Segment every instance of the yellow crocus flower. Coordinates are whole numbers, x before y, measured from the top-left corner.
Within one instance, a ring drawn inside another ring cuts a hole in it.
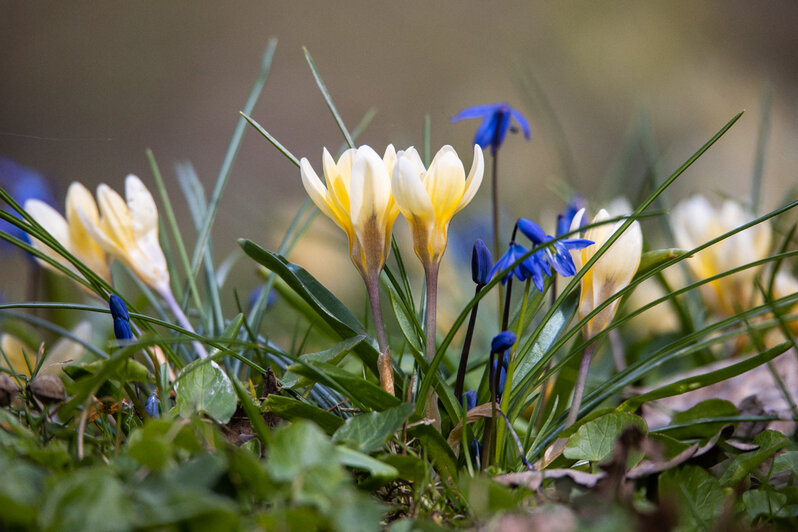
[[[704,196],[696,195],[678,203],[671,213],[670,221],[677,246],[688,251],[753,220],[754,216],[734,200],[727,200],[717,209]],[[691,256],[686,262],[696,279],[701,280],[766,257],[771,249],[772,231],[768,222],[762,222],[723,240]],[[715,313],[727,316],[735,314],[739,308],[746,308],[751,304],[755,288],[754,279],[762,267],[746,269],[733,275],[723,277],[701,286],[701,292],[705,301]]]
[[[136,175],[128,175],[125,182],[126,201],[116,192],[105,184],[98,185],[97,194],[100,216],[78,204],[76,213],[88,232],[105,252],[119,260],[129,268],[137,277],[161,295],[171,294],[167,263],[158,238],[158,214],[155,202],[150,192]]]
[[[110,281],[110,273],[106,253],[91,236],[87,224],[95,225],[99,219],[97,206],[90,192],[81,183],[73,182],[69,187],[66,198],[66,218],[49,205],[37,199],[31,199],[25,202],[24,208],[32,217],[73,255],[104,280]],[[72,264],[38,239],[32,238],[32,245],[36,248],[73,271],[78,272]],[[81,219],[79,212],[85,212],[85,219]],[[44,266],[51,267],[46,262],[40,261]]]
[[[581,280],[581,290],[579,306],[579,318],[583,318],[601,304],[630,283],[636,272],[640,262],[642,251],[642,234],[639,222],[634,221],[624,232],[602,255],[584,275]],[[624,221],[622,220],[614,224],[604,224],[589,228],[583,237],[595,243],[572,253],[578,271],[583,267],[614,233],[619,230]],[[588,321],[584,328],[586,338],[590,338],[607,327],[613,318],[620,300],[616,298],[613,302]],[[571,230],[577,230],[580,226],[585,210],[581,208],[572,221]],[[608,212],[602,208],[593,220],[593,224],[603,222],[611,218]]]
[[[447,145],[439,150],[430,165],[429,170],[425,168],[417,151],[412,147],[397,155],[397,162],[393,172],[392,185],[393,194],[403,215],[407,219],[411,229],[416,253],[426,268],[439,263],[446,248],[448,226],[453,216],[471,202],[481,184],[484,172],[484,157],[479,145],[474,146],[473,163],[467,178],[462,162],[453,148]]]
[[[336,163],[325,147],[323,151],[323,169],[326,185],[321,181],[306,157],[301,159],[300,164],[302,183],[310,198],[323,213],[343,229],[347,234],[352,262],[366,281],[379,276],[389,252],[392,228],[399,211],[391,193],[391,175],[396,159],[396,153],[393,146],[389,144],[382,159],[369,145],[345,151]]]
[[[31,369],[35,369],[37,362],[37,350],[31,348],[17,337],[9,333],[3,333],[0,337],[0,348],[5,356],[0,356],[0,367],[25,376],[31,377]],[[45,348],[43,353],[44,361],[37,375],[60,375],[65,365],[79,361],[85,352],[84,346],[71,338],[64,336],[50,348]],[[91,339],[91,324],[87,321],[81,321],[71,332],[73,336],[88,343]]]

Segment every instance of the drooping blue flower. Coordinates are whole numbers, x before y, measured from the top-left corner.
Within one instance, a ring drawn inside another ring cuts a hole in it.
[[[471,440],[469,445],[469,449],[474,465],[476,469],[481,469],[481,460],[482,444],[475,438]]]
[[[0,155],[0,186],[7,191],[18,204],[23,205],[28,199],[38,199],[51,205],[55,204],[49,181],[41,174],[33,169],[23,166],[8,158]],[[4,220],[0,220],[0,230],[26,242],[30,243],[30,236],[19,228]],[[11,245],[4,240],[0,239],[0,247],[5,247]],[[9,207],[8,210],[20,219],[21,215]]]
[[[152,418],[156,418],[160,417],[160,405],[158,397],[154,392],[147,399],[144,406],[145,412]]]
[[[570,232],[572,220],[580,209],[586,207],[584,198],[580,195],[576,193],[571,199],[562,212],[558,214],[556,236],[562,236]]]
[[[526,258],[502,279],[502,284],[506,284],[507,280],[513,275],[522,282],[531,277],[536,288],[541,292],[544,287],[544,276],[551,275],[551,271],[545,259],[545,253],[541,250]],[[490,279],[499,272],[503,271],[512,265],[522,257],[528,254],[529,250],[514,242],[510,244],[507,252],[497,261],[489,273]]]
[[[551,246],[545,247],[545,254],[546,260],[556,272],[563,276],[573,276],[576,272],[576,267],[569,250],[579,250],[593,244],[593,241],[581,238],[569,239],[563,239],[555,241],[553,236],[547,235],[543,229],[536,223],[526,218],[520,218],[517,224],[518,228],[536,247],[551,242]]]
[[[491,342],[491,351],[494,353],[502,353],[511,348],[515,344],[516,340],[515,334],[509,331],[502,331],[493,338]]]
[[[472,279],[475,284],[480,285],[484,285],[488,283],[491,277],[491,270],[493,263],[491,254],[487,246],[481,239],[477,239],[474,245],[472,255]]]
[[[113,320],[115,338],[121,341],[134,339],[134,337],[130,324],[128,311],[124,302],[122,299],[114,294],[111,294],[109,298],[109,305]]]
[[[510,127],[511,117],[520,127],[526,139],[530,139],[530,128],[526,119],[520,112],[504,102],[499,102],[493,104],[472,106],[463,110],[451,118],[452,122],[468,119],[481,118],[482,122],[475,134],[473,142],[483,148],[491,145],[491,151],[494,156],[503,142],[507,132]]]
[[[466,411],[469,411],[476,407],[477,399],[477,394],[475,390],[469,390],[462,394],[461,401],[464,403]]]

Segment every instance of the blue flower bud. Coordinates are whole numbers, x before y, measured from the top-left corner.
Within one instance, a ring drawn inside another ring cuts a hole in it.
[[[487,246],[481,239],[477,239],[473,246],[472,257],[472,279],[475,284],[484,285],[488,283],[491,277],[490,273],[493,263],[491,254]]]
[[[498,365],[498,385],[496,391],[498,398],[502,395],[505,387],[507,370],[506,366],[503,362],[501,365]],[[498,361],[494,359],[493,364],[493,373],[495,376],[497,369],[497,365]]]
[[[114,330],[114,334],[117,340],[130,340],[134,338],[130,325],[130,322],[122,319],[113,319]]]
[[[461,400],[465,405],[466,411],[471,410],[476,407],[477,399],[477,394],[475,390],[467,390],[462,396]]]
[[[481,467],[481,458],[482,446],[480,442],[475,438],[471,440],[469,446],[469,450],[475,467],[478,469]]]
[[[516,341],[516,335],[509,331],[502,331],[493,338],[491,344],[491,349],[493,353],[502,353],[513,346]]]
[[[122,319],[129,322],[129,316],[128,311],[124,302],[121,298],[114,294],[111,294],[109,300],[109,305],[111,313],[114,319]]]
[[[153,392],[147,399],[144,406],[146,414],[152,418],[156,418],[160,417],[160,404],[157,395]]]

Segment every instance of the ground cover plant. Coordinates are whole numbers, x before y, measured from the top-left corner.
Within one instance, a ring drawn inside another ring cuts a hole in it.
[[[556,220],[525,212],[512,227],[501,225],[499,165],[503,143],[534,139],[533,128],[519,111],[504,103],[468,107],[452,119],[475,127],[473,150],[461,154],[449,145],[432,146],[429,119],[417,147],[358,145],[373,113],[348,130],[308,50],[307,63],[342,135],[342,143],[298,158],[251,115],[271,67],[276,44],[271,42],[212,191],[205,190],[189,165],[167,174],[148,151],[151,175],[111,180],[94,194],[78,182],[71,185],[63,202],[3,187],[2,240],[24,250],[48,286],[43,300],[3,302],[0,359],[0,523],[7,529],[84,530],[262,530],[615,529],[671,530],[794,529],[798,526],[796,419],[796,305],[794,196],[767,212],[758,205],[761,175],[752,175],[752,197],[743,200],[696,195],[670,206],[664,193],[741,118],[732,116],[675,168],[661,171],[652,159],[649,174],[626,183],[626,199],[599,206],[588,191],[569,191]],[[263,280],[256,293],[235,295],[234,309],[222,304],[231,264],[215,260],[210,235],[242,136],[249,129],[296,165],[295,183],[308,193],[277,250],[243,238],[239,247]],[[290,256],[298,240],[328,219],[346,233],[351,261],[364,282],[364,306],[350,309]],[[471,243],[471,268],[442,268],[454,227],[476,194],[491,194],[493,212],[485,235]],[[180,229],[164,181],[175,178],[182,189],[193,227]],[[452,319],[439,319],[439,301],[464,301]],[[403,243],[392,234],[400,218],[410,227],[411,242]],[[442,276],[452,276],[461,293],[447,293]]]

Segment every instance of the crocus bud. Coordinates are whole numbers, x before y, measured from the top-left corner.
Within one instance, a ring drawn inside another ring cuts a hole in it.
[[[502,353],[513,346],[516,341],[516,335],[509,331],[502,331],[493,338],[491,344],[491,349],[493,353]]]
[[[487,284],[491,277],[490,273],[493,263],[491,254],[487,246],[481,239],[477,239],[474,245],[472,253],[472,279],[475,284],[479,285],[483,285]]]

